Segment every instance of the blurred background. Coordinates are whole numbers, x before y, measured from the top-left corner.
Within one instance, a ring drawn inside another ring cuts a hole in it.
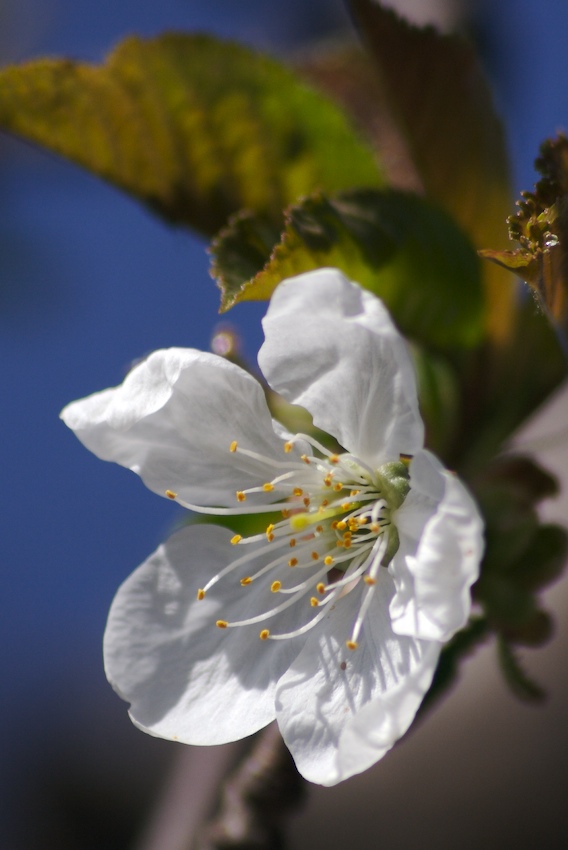
[[[172,771],[179,771],[180,747],[145,736],[131,726],[125,706],[107,684],[102,668],[101,643],[108,608],[119,583],[161,542],[177,519],[175,506],[147,492],[136,477],[92,457],[57,419],[66,402],[120,382],[132,361],[157,348],[174,345],[208,348],[217,323],[218,292],[210,278],[204,242],[167,227],[126,197],[75,167],[13,139],[0,138],[0,265],[1,461],[0,568],[2,572],[0,740],[0,850],[135,850],[151,828],[153,807]],[[565,783],[568,770],[568,684],[566,674],[568,581],[553,588],[546,600],[556,619],[557,637],[547,648],[526,654],[526,665],[550,693],[546,705],[534,708],[519,703],[502,683],[491,644],[464,666],[459,687],[408,738],[372,770],[333,789],[315,789],[292,827],[292,847],[404,850],[415,845],[443,850],[565,848],[568,829]],[[97,63],[127,33],[155,34],[167,29],[205,30],[286,56],[314,39],[349,33],[350,25],[340,0],[161,0],[160,4],[137,0],[0,0],[0,59],[3,63],[59,54]],[[478,44],[508,130],[516,191],[534,184],[533,160],[541,140],[568,126],[568,6],[564,0],[512,0],[433,3],[403,0],[396,4],[411,15],[467,30]],[[519,437],[568,484],[568,452],[559,434],[568,419],[567,394],[563,395]],[[229,318],[245,341],[245,353],[252,361],[261,342],[260,323],[264,305],[237,306]],[[231,756],[197,749],[183,759],[199,767],[200,781],[186,793],[198,797],[207,765]],[[566,495],[545,507],[548,516],[564,522],[568,515]]]

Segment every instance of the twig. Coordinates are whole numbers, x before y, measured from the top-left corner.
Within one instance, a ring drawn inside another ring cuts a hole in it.
[[[283,825],[287,817],[301,805],[305,797],[306,782],[299,774],[290,755],[283,742],[276,724],[272,724],[260,734],[251,751],[225,785],[218,814],[210,824],[206,826],[198,846],[198,850],[284,850]]]

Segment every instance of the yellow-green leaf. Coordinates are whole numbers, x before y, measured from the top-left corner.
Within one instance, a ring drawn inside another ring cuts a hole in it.
[[[490,90],[472,47],[463,38],[440,34],[433,27],[420,28],[410,24],[374,0],[349,0],[354,16],[375,60],[394,113],[405,136],[427,195],[438,201],[453,215],[478,249],[491,245],[498,249],[506,247],[506,231],[504,225],[510,206],[510,189],[508,160],[501,123],[495,111]],[[512,329],[514,288],[513,278],[504,269],[488,264],[484,271],[487,305],[485,323],[493,340],[505,340]]]
[[[119,44],[100,67],[62,59],[44,59],[0,71],[0,128],[21,136],[75,162],[138,198],[170,221],[187,225],[207,234],[215,233],[233,212],[246,207],[278,220],[282,209],[303,194],[317,190],[334,191],[353,186],[382,185],[381,172],[370,149],[360,141],[340,109],[276,61],[243,47],[207,36],[169,33],[153,39],[129,38]]]
[[[391,190],[357,190],[326,197],[320,194],[307,198],[287,211],[285,228],[280,242],[273,251],[262,221],[248,216],[235,218],[213,243],[213,273],[222,287],[224,310],[241,300],[269,298],[280,280],[306,271],[326,266],[336,267],[383,299],[403,332],[414,339],[439,348],[451,346],[468,347],[478,342],[483,332],[483,297],[477,257],[469,241],[446,213],[419,196]]]

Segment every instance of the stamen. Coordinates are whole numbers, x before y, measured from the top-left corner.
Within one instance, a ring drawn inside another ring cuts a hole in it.
[[[301,454],[301,459],[305,464],[310,465],[311,462],[307,455],[303,454],[302,456]]]
[[[238,444],[236,440],[235,440],[231,442],[230,447],[230,452],[233,453],[237,451]]]
[[[322,595],[325,593],[326,587],[325,589],[325,585],[322,581],[316,585],[316,591]]]
[[[231,539],[231,544],[235,545],[239,543],[242,539],[242,535],[239,534],[235,534]]]
[[[259,637],[261,640],[265,640],[269,637],[270,633],[268,629],[264,629],[260,632]]]
[[[267,482],[262,485],[262,489],[266,492],[270,492],[274,490],[274,486],[271,482]]]
[[[333,564],[334,562],[334,558],[330,555],[329,555],[325,557],[324,562],[326,566],[329,566]]]
[[[310,603],[312,607],[318,607],[319,605],[319,601],[317,598],[313,597],[310,598]]]
[[[262,613],[253,617],[244,620],[232,622],[220,621],[216,624],[223,622],[227,624],[224,626],[219,626],[222,628],[226,627],[231,628],[242,626],[251,625],[263,621],[272,617],[286,609],[297,602],[302,597],[306,594],[303,588],[300,592],[291,596],[283,602],[268,611]]]
[[[317,606],[320,610],[318,614],[302,626],[294,631],[280,634],[270,634],[270,639],[275,640],[280,640],[297,637],[312,629],[327,613],[327,604],[331,599],[335,599],[336,595],[332,595],[326,600]]]
[[[228,625],[227,621],[221,620],[217,620],[216,623],[216,625],[218,628],[225,629],[229,626]]]
[[[357,642],[352,640],[349,640],[345,642],[348,649],[353,651],[357,649],[358,648],[358,644]]]
[[[177,498],[177,493],[171,490],[167,490],[166,489],[165,494],[168,498],[173,500]]]
[[[252,583],[252,579],[250,576],[246,576],[248,577],[245,577],[240,580],[240,584],[243,586],[246,586]]]
[[[204,599],[206,594],[205,590],[200,588],[197,592],[197,599],[201,601],[202,600]]]
[[[268,552],[273,553],[274,549],[273,544],[268,544],[255,551],[250,552],[238,558],[230,563],[211,578],[205,586],[204,591],[207,591],[221,579],[238,567],[258,558]],[[285,560],[286,555],[282,555],[272,561],[254,576],[251,578],[255,578],[259,575]]]
[[[273,593],[277,592],[281,589],[282,585],[282,583],[278,580],[277,580],[272,583],[271,588],[270,588]]]
[[[236,493],[236,497],[239,502],[244,502],[246,499],[246,494],[242,491],[237,491]]]
[[[297,566],[298,563],[298,559],[296,558],[290,558],[288,562],[289,567],[293,567]]]
[[[293,446],[293,442],[289,442],[291,441],[284,443],[284,452],[286,453],[290,453],[292,450]]]

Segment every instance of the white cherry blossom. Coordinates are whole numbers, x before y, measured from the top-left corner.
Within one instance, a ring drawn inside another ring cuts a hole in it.
[[[89,450],[135,471],[150,489],[188,508],[216,515],[268,512],[265,532],[246,538],[214,525],[190,525],[173,535],[124,582],[112,605],[104,641],[106,673],[118,693],[129,702],[133,723],[153,735],[193,744],[217,744],[245,737],[276,719],[301,773],[309,780],[329,786],[365,769],[381,758],[409,727],[433,677],[441,647],[468,620],[471,586],[477,577],[483,548],[481,519],[468,490],[425,449],[414,374],[406,346],[380,300],[332,269],[322,269],[284,281],[276,290],[263,323],[266,339],[258,358],[268,384],[290,402],[308,409],[316,426],[336,438],[342,451],[331,451],[308,435],[292,435],[271,419],[260,383],[239,367],[215,355],[189,349],[158,350],[130,372],[122,385],[70,404],[61,416]]]

